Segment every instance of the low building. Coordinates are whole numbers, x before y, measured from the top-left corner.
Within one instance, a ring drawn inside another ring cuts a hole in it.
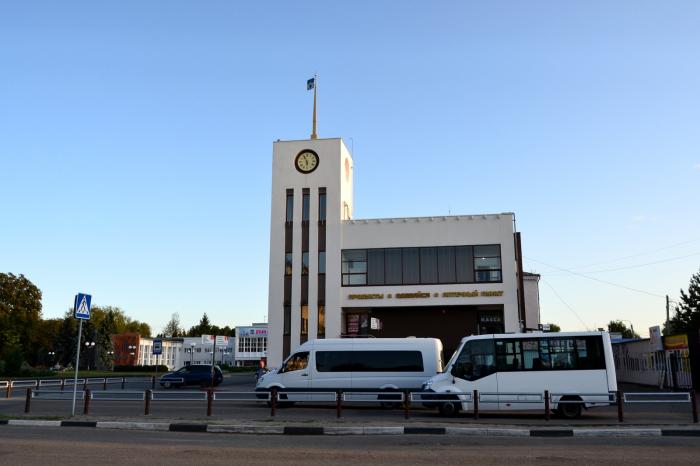
[[[214,347],[213,343],[207,338],[200,337],[183,337],[183,354],[182,365],[199,364],[211,364]],[[235,337],[227,337],[226,345],[217,345],[215,349],[216,353],[213,359],[217,365],[234,365],[234,359]]]
[[[163,365],[167,366],[169,370],[175,369],[182,366],[183,346],[182,338],[162,338],[162,355],[153,355],[153,346],[154,338],[146,337],[142,337],[137,333],[112,334],[112,339],[114,355],[114,366],[140,366]]]
[[[268,327],[266,323],[253,323],[252,326],[240,326],[235,328],[236,341],[234,358],[236,366],[258,366],[263,359],[266,358],[267,350]]]

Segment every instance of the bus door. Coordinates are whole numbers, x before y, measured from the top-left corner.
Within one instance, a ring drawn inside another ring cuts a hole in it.
[[[479,392],[479,410],[499,410],[498,395],[499,388],[494,351],[494,342],[492,338],[467,341],[464,345],[451,370],[453,376],[459,380],[458,386],[460,391],[472,394],[475,389]],[[473,399],[469,405],[473,410]]]

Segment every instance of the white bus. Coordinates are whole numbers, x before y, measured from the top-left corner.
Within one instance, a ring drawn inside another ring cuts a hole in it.
[[[479,390],[479,410],[545,410],[544,392],[549,390],[551,403],[550,407],[565,418],[575,418],[580,416],[582,408],[610,405],[613,400],[611,393],[617,390],[615,369],[609,334],[605,332],[588,332],[570,333],[555,333],[495,334],[465,337],[448,363],[444,372],[428,380],[422,390],[444,394],[455,393],[455,396],[440,395],[439,400],[452,399],[456,401],[425,403],[426,406],[437,406],[442,415],[451,416],[462,410],[473,410],[473,390]]]
[[[419,390],[426,380],[442,371],[442,342],[437,338],[377,338],[375,339],[316,339],[303,344],[287,358],[280,368],[260,376],[255,390],[265,391],[275,388],[285,391],[330,391],[335,390],[356,391],[405,390]]]

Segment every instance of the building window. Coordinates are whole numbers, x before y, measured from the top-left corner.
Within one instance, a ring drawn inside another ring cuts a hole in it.
[[[308,335],[308,305],[302,305],[301,308],[301,335]]]
[[[302,222],[309,222],[310,208],[310,194],[308,188],[304,188],[302,196]]]
[[[319,251],[318,256],[318,273],[321,274],[325,274],[326,272],[326,252],[324,251]]]
[[[474,246],[474,258],[475,282],[500,282],[502,279],[502,275],[500,251],[500,245],[488,245],[484,246]]]
[[[302,267],[301,274],[304,275],[308,275],[309,271],[309,252],[302,252]]]
[[[365,285],[367,277],[367,250],[362,249],[358,250],[342,250],[342,282],[343,286],[354,285]]]
[[[286,222],[292,222],[293,220],[293,189],[287,189],[286,194]]]
[[[327,188],[323,187],[319,189],[319,205],[318,218],[319,222],[326,222],[326,189]]]
[[[319,304],[318,307],[318,337],[322,338],[325,337],[325,305]]]
[[[502,272],[500,245],[420,247],[376,249],[355,249],[342,251],[342,286],[381,285],[454,284],[466,283],[502,282]]]
[[[290,335],[291,331],[291,306],[289,305],[284,305],[283,310],[283,335],[287,335],[286,336]]]
[[[291,252],[289,253],[285,253],[285,275],[292,275],[292,254]]]

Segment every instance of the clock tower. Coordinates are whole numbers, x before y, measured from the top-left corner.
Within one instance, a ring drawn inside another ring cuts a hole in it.
[[[268,312],[269,326],[267,358],[271,367],[279,366],[285,357],[301,343],[318,338],[339,337],[341,333],[341,300],[340,296],[342,221],[353,219],[353,163],[352,156],[341,138],[328,138],[291,141],[278,141],[273,144],[273,166],[271,207]]]

